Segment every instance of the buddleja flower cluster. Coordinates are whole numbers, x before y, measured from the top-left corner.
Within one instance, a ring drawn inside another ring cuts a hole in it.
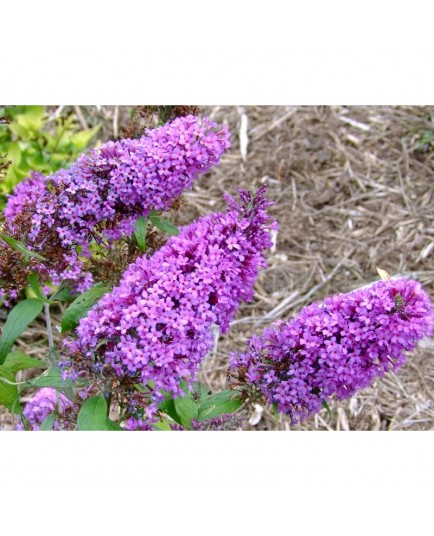
[[[62,394],[58,392],[53,388],[46,387],[38,390],[33,397],[30,398],[25,407],[23,413],[33,431],[38,431],[44,419],[54,412],[57,416],[53,425],[53,430],[64,430],[68,429],[70,423],[68,417],[68,412],[71,410],[77,413],[79,408]],[[20,420],[17,425],[16,430],[24,430],[23,422]]]
[[[191,187],[194,180],[218,163],[224,151],[230,147],[229,134],[225,126],[221,128],[207,118],[200,119],[193,115],[177,118],[172,122],[153,130],[147,130],[146,135],[138,139],[127,139],[106,143],[91,152],[82,155],[70,169],[62,169],[46,178],[36,173],[18,186],[9,200],[4,212],[7,225],[5,232],[20,234],[15,239],[24,240],[28,248],[41,253],[53,262],[42,264],[32,260],[32,268],[43,278],[50,279],[56,286],[64,281],[77,283],[77,290],[81,292],[91,287],[93,280],[91,273],[84,270],[83,258],[91,257],[90,244],[94,241],[101,243],[104,239],[115,240],[132,234],[138,216],[146,217],[151,210],[167,210],[178,196],[186,189]],[[22,231],[25,214],[27,227]]]
[[[178,237],[173,237],[150,258],[140,257],[126,271],[118,287],[104,296],[80,323],[76,331],[78,339],[64,341],[70,353],[84,359],[64,363],[65,371],[72,377],[87,367],[96,376],[109,368],[119,377],[128,377],[145,385],[153,385],[153,402],[146,410],[149,418],[155,411],[160,390],[171,392],[174,397],[182,394],[180,379],[189,382],[193,379],[201,361],[213,345],[213,337],[210,330],[212,324],[218,325],[225,333],[240,302],[252,300],[253,288],[260,267],[266,266],[262,251],[271,246],[270,230],[276,227],[265,211],[271,203],[264,198],[264,186],[256,194],[240,191],[240,205],[227,195],[228,212],[211,214],[183,228]]]
[[[413,351],[418,340],[431,334],[433,322],[433,313],[429,298],[418,282],[403,278],[395,280],[381,281],[368,288],[361,289],[348,294],[340,294],[304,308],[296,318],[289,322],[265,330],[262,335],[253,337],[248,343],[248,352],[231,356],[231,368],[240,381],[259,389],[270,404],[276,405],[278,411],[289,415],[293,422],[298,422],[321,410],[323,404],[334,394],[339,399],[350,397],[358,390],[368,387],[376,376],[381,376],[390,369],[397,370],[405,361],[405,351]]]

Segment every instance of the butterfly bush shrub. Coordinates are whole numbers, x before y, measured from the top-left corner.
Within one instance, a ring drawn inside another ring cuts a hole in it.
[[[21,300],[10,312],[0,342],[0,402],[20,418],[16,429],[93,430],[233,430],[241,427],[255,403],[268,403],[296,423],[320,411],[332,395],[341,400],[370,385],[375,378],[400,367],[421,338],[432,333],[433,313],[428,296],[419,283],[405,279],[383,281],[351,293],[337,295],[304,308],[294,319],[279,323],[250,338],[245,351],[231,353],[228,388],[214,394],[198,381],[201,365],[213,346],[213,327],[226,334],[241,303],[251,301],[259,271],[266,266],[266,250],[272,245],[270,233],[278,227],[267,212],[272,203],[266,197],[265,186],[255,192],[239,190],[237,198],[226,194],[227,210],[202,217],[181,229],[164,244],[150,249],[148,223],[170,208],[193,181],[216,165],[230,145],[228,130],[207,119],[185,114],[135,139],[108,142],[81,156],[71,168],[46,176],[36,172],[18,186],[7,202],[1,234],[3,252],[0,262],[0,293],[11,302],[19,300],[21,290],[30,284],[34,298]],[[51,363],[48,370],[27,381],[17,382],[16,372],[32,366],[32,358],[9,352],[15,339],[43,308],[46,315]],[[62,321],[62,341],[59,349],[53,346],[49,308],[56,303],[74,299],[70,292],[80,294],[65,310]],[[109,274],[118,256],[127,251],[117,279]],[[24,409],[19,403],[26,388],[33,389]],[[97,269],[104,254],[109,270]],[[53,287],[61,287],[48,300]]]

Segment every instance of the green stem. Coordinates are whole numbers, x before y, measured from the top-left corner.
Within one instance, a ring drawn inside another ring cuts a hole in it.
[[[50,314],[49,307],[50,307],[49,303],[44,303],[44,308],[46,320],[48,338],[49,346],[49,354],[51,361],[51,366],[55,366],[56,362],[55,357],[56,354],[54,344],[54,340],[52,331],[52,327]]]

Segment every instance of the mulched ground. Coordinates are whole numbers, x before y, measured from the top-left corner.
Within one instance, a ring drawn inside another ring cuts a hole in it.
[[[304,306],[334,293],[347,292],[378,279],[377,266],[394,275],[405,275],[419,280],[434,300],[434,107],[410,106],[395,107],[387,106],[201,106],[201,112],[219,122],[226,121],[232,133],[232,149],[223,158],[220,166],[195,183],[194,190],[183,195],[188,204],[172,220],[177,224],[190,223],[193,218],[224,208],[223,193],[236,194],[236,189],[268,184],[268,197],[276,203],[270,212],[281,225],[274,246],[268,255],[268,268],[263,271],[257,283],[255,301],[241,307],[228,334],[217,336],[214,349],[204,362],[202,378],[214,392],[225,387],[229,351],[242,349],[245,340],[273,320],[291,318]],[[268,408],[258,407],[251,424],[244,426],[249,430],[429,430],[434,428],[434,340],[424,340],[396,375],[390,373],[346,402],[330,402],[332,418],[324,411],[299,426],[290,426],[288,418],[280,416],[277,423]],[[114,136],[128,120],[131,107],[80,107],[81,121],[90,126],[102,120],[104,140]],[[43,319],[27,331],[18,346],[30,355],[44,355],[46,342]],[[0,411],[0,429],[10,429],[13,424],[10,415]]]

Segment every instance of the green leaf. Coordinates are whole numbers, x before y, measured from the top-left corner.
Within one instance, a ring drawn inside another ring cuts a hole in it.
[[[44,118],[45,116],[45,106],[43,105],[24,105],[21,110],[20,107],[18,107],[20,114],[24,115],[35,120],[40,120]],[[17,117],[16,113],[14,117]]]
[[[31,133],[28,128],[16,122],[9,124],[9,130],[15,134],[20,139],[27,141],[31,138]]]
[[[119,424],[119,423],[113,421],[107,418],[107,429],[110,431],[124,431],[124,430]]]
[[[331,417],[332,419],[332,413],[330,408],[327,402],[323,400],[322,405],[326,410],[330,418]]]
[[[273,412],[274,418],[277,423],[278,420],[278,415],[279,415],[278,411],[278,407],[277,403],[273,403],[272,408],[273,406]]]
[[[165,413],[170,416],[173,420],[179,424],[183,424],[180,417],[177,413],[175,406],[174,401],[171,397],[171,393],[167,393],[166,396],[165,400],[159,403],[158,408]]]
[[[43,373],[39,376],[28,381],[27,383],[29,386],[40,387],[50,387],[57,388],[61,389],[65,387],[73,386],[72,380],[68,379],[62,380],[62,375],[59,367],[55,366],[50,368]]]
[[[162,420],[152,424],[152,427],[157,430],[160,431],[171,431],[170,421],[167,419],[162,419]]]
[[[0,366],[0,404],[6,407],[11,410],[13,404],[18,397],[18,393],[17,386],[7,382],[15,382],[15,374],[8,368],[4,366]],[[4,379],[8,381],[4,381]]]
[[[61,166],[63,165],[67,157],[67,155],[63,153],[51,153],[50,156],[50,161],[55,164],[55,167]]]
[[[18,251],[24,255],[26,259],[29,257],[33,257],[41,261],[47,261],[44,257],[37,253],[26,248],[24,244],[15,239],[4,234],[0,232],[0,237],[6,242],[14,249]]]
[[[41,153],[36,153],[33,155],[28,155],[27,158],[27,162],[30,168],[32,169],[36,169],[41,170],[41,165],[43,168],[44,164],[44,160],[43,157]]]
[[[188,393],[183,397],[179,397],[174,400],[174,404],[176,412],[180,419],[182,425],[188,428],[191,426],[191,420],[198,418],[198,407],[196,403],[193,399]]]
[[[16,140],[16,142],[11,143],[7,151],[7,159],[12,161],[13,163],[13,167],[15,166],[19,166],[22,159],[22,152],[19,144]]]
[[[17,167],[13,168],[13,169],[18,180],[20,181],[28,177],[30,168],[22,162],[19,168]]]
[[[37,298],[43,301],[43,302],[49,302],[42,293],[42,291],[39,284],[38,277],[36,273],[31,273],[28,277],[28,281],[31,287]]]
[[[211,394],[207,386],[199,382],[193,382],[191,386],[191,391],[192,395],[195,400],[199,400]]]
[[[14,373],[18,371],[33,368],[46,368],[44,362],[38,359],[32,358],[20,351],[16,351],[8,354],[4,362],[4,366]]]
[[[16,115],[15,118],[14,123],[18,123],[22,127],[33,137],[37,136],[44,123],[45,110],[43,106],[36,106],[34,107],[28,107],[24,113]]]
[[[3,329],[3,332],[0,338],[0,366],[4,363],[6,357],[15,341],[22,333],[25,329],[40,313],[43,307],[43,303],[37,299],[27,299],[18,303],[10,312]]]
[[[135,226],[136,230],[134,233],[139,249],[143,252],[147,251],[146,250],[146,238],[147,224],[147,220],[142,216],[140,216],[136,221]]]
[[[154,226],[167,233],[175,236],[179,235],[179,229],[168,221],[167,219],[160,217],[153,209],[149,215],[149,219]]]
[[[107,418],[107,403],[103,395],[100,394],[85,401],[78,415],[77,424],[77,429],[81,431],[97,431],[95,430],[103,431],[119,429],[117,424]]]
[[[67,286],[59,288],[51,297],[50,300],[53,301],[72,301],[77,297],[73,295],[72,295],[68,286]]]
[[[74,398],[74,392],[73,388],[74,384],[69,378],[63,380],[59,366],[55,366],[47,370],[39,376],[28,381],[26,386],[32,386],[41,388],[46,387],[52,387],[56,389],[65,395],[68,399],[73,400]]]
[[[199,421],[204,421],[223,414],[232,413],[238,409],[242,404],[240,397],[240,393],[234,390],[227,390],[211,395],[202,398],[199,405],[198,418]]]
[[[51,431],[53,427],[56,416],[54,413],[51,413],[43,420],[39,428],[40,431]]]
[[[15,413],[19,413],[20,417],[24,427],[24,430],[29,431],[31,430],[31,428],[30,424],[24,415],[22,410],[20,409],[21,410]]]
[[[180,386],[182,390],[187,395],[191,397],[191,394],[188,383],[185,380],[181,379],[179,383]]]
[[[71,141],[77,151],[81,151],[85,149],[85,148],[89,143],[91,139],[95,136],[100,129],[102,125],[97,125],[96,127],[87,130],[81,131],[71,136]]]
[[[20,114],[15,117],[15,122],[9,126],[12,127],[20,127],[20,131],[22,128],[27,135],[25,136],[18,135],[19,138],[22,138],[23,141],[27,141],[33,138],[37,133],[38,129],[42,126],[43,122],[38,120],[34,120],[32,117],[22,114]]]
[[[94,287],[77,297],[66,310],[63,316],[61,324],[61,330],[62,332],[74,330],[77,326],[80,319],[84,317],[87,313],[97,302],[103,295],[110,291],[110,289],[106,287]]]

